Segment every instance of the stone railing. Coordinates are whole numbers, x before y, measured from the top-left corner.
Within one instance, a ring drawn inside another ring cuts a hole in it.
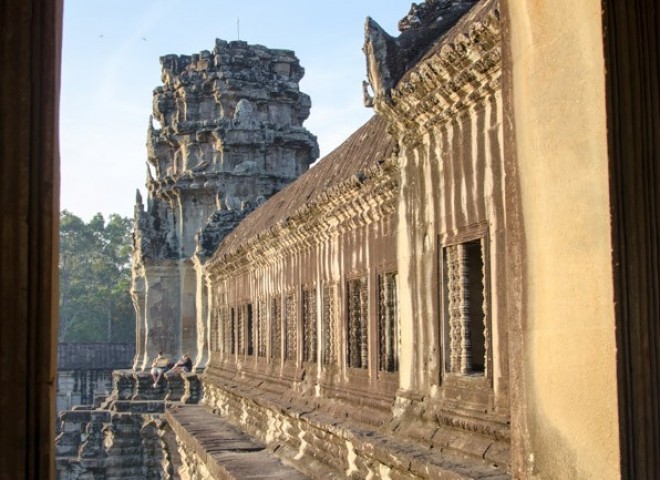
[[[93,404],[59,412],[57,429],[58,433],[55,443],[57,478],[61,480],[80,479],[79,472],[98,472],[113,478],[153,478],[144,476],[145,472],[160,472],[160,478],[167,479],[176,478],[173,473],[176,454],[176,448],[172,434],[166,426],[163,416],[167,408],[197,403],[202,395],[201,381],[197,374],[185,373],[163,376],[157,387],[153,388],[153,379],[149,373],[130,370],[114,370],[112,374],[112,395],[105,397],[96,397]]]
[[[187,404],[196,403],[200,400],[202,393],[201,378],[195,373],[185,373],[170,375],[164,374],[158,385],[154,388],[152,376],[148,373],[130,370],[115,370],[112,375],[113,389],[113,395],[107,400],[116,405],[120,402],[160,401],[167,402],[178,402]]]

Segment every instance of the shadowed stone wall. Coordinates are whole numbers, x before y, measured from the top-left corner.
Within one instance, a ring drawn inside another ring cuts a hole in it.
[[[112,371],[116,369],[128,368],[132,364],[135,353],[135,344],[81,343],[59,343],[58,348],[58,376],[56,398],[56,410],[60,412],[78,405],[92,405],[96,395],[109,395],[112,389]]]

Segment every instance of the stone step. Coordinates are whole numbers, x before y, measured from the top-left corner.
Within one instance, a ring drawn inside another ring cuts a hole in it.
[[[187,460],[202,463],[214,480],[271,479],[301,480],[309,478],[290,466],[286,465],[267,450],[266,445],[238,429],[203,407],[195,405],[187,405],[167,410],[165,415],[168,423],[174,432],[179,443],[184,445],[196,458]]]

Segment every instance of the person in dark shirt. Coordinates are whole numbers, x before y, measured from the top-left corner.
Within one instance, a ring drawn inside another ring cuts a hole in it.
[[[170,375],[178,373],[186,373],[191,371],[192,367],[192,361],[188,354],[184,354],[174,365],[171,369],[166,372],[166,375]]]

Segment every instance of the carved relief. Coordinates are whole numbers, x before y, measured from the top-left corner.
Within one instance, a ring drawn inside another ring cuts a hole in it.
[[[219,348],[218,341],[218,320],[219,314],[217,310],[211,310],[210,315],[210,322],[209,343],[209,347],[212,352],[216,352]]]

